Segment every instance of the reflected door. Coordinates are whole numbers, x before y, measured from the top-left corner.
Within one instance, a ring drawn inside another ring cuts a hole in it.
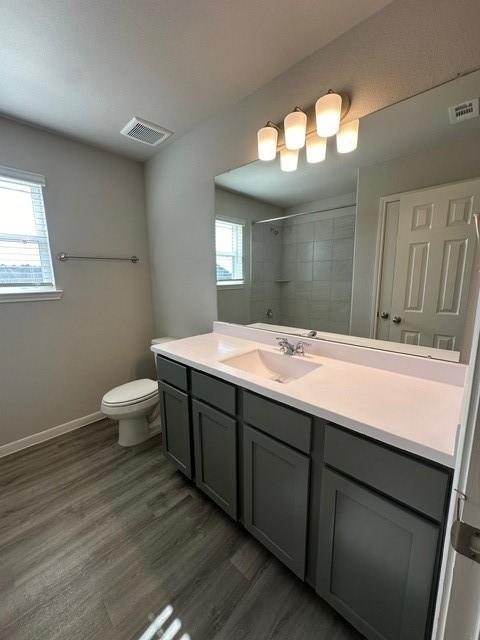
[[[458,351],[462,339],[471,272],[477,243],[473,213],[480,211],[480,179],[410,193],[400,196],[397,242],[388,340],[410,344]]]

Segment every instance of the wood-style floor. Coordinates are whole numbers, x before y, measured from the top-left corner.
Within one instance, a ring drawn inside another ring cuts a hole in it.
[[[153,618],[171,604],[173,612],[164,628],[177,617],[183,625],[174,640],[187,633],[191,640],[357,640],[361,637],[329,607],[202,494],[167,462],[161,453],[158,438],[129,450],[117,445],[115,424],[105,420],[0,460],[0,640],[138,640]]]

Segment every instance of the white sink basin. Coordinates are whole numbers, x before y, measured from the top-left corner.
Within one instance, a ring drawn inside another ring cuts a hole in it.
[[[290,356],[274,353],[260,349],[255,349],[246,353],[222,360],[221,363],[263,378],[285,384],[298,379],[318,368],[319,365],[306,361],[300,357]]]

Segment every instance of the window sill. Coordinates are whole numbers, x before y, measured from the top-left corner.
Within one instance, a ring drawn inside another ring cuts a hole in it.
[[[57,300],[63,298],[63,290],[48,288],[14,287],[16,288],[11,288],[7,291],[2,291],[0,287],[0,303],[17,302],[44,301],[49,300]]]
[[[218,282],[217,282],[217,288],[220,289],[226,290],[237,289],[243,289],[245,286],[244,282],[240,283]]]

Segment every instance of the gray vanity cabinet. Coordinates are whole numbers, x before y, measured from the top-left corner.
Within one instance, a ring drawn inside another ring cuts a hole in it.
[[[423,640],[427,633],[439,535],[439,527],[429,520],[326,467],[323,472],[320,510],[321,514],[318,557],[317,592],[370,640]]]
[[[215,409],[201,402],[192,400],[192,408],[196,480],[197,486],[203,491],[227,513],[236,520],[237,516],[237,425],[236,420]]]
[[[246,425],[243,430],[243,508],[244,524],[247,529],[298,576],[303,580],[305,573],[310,458],[305,455]]]
[[[190,416],[189,406],[190,402],[188,394],[181,391],[163,382],[159,381],[159,396],[163,435],[162,441],[164,453],[187,477],[191,479],[193,474],[191,450],[191,439]]]

